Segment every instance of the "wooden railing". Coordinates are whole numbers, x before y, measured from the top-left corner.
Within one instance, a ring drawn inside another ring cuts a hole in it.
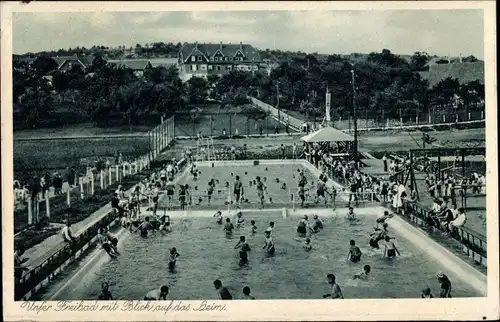
[[[481,265],[486,267],[487,255],[487,244],[486,237],[479,233],[471,230],[466,227],[455,227],[453,232],[451,232],[450,237],[462,244],[464,252],[475,261]],[[423,205],[417,202],[412,202],[406,201],[403,206],[404,212],[404,216],[408,217],[408,219],[418,225],[422,225],[431,226],[433,230],[444,232],[440,226],[435,223],[431,224],[426,220],[427,215],[430,210],[429,207]]]

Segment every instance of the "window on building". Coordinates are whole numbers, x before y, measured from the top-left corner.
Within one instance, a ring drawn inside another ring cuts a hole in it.
[[[213,66],[212,65],[208,65],[208,70],[213,70]]]
[[[227,61],[228,59],[228,57],[224,57],[224,61]]]
[[[194,62],[196,61],[196,57],[195,56],[191,56],[191,61]]]
[[[214,57],[210,57],[210,61],[214,61]]]
[[[220,71],[221,70],[221,66],[219,65],[217,65],[217,70]]]
[[[247,66],[247,70],[250,71],[251,71],[252,67],[251,69],[251,66]]]
[[[229,60],[232,61],[233,59],[233,57],[229,57]]]
[[[258,66],[253,66],[253,70],[255,71],[258,70]]]
[[[197,69],[197,65],[191,65],[191,69],[192,71],[196,71]]]
[[[207,70],[207,65],[201,65],[201,70]]]
[[[232,66],[230,65],[228,65],[227,68],[228,71],[231,71],[232,70]]]
[[[197,59],[198,61],[202,61],[202,56],[198,56]]]
[[[219,61],[219,57],[215,57],[215,61]]]

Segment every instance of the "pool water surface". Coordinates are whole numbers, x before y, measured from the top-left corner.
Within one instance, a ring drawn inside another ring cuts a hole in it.
[[[372,250],[368,244],[368,237],[376,219],[372,216],[360,216],[357,224],[350,224],[345,218],[345,209],[335,216],[324,218],[325,228],[311,237],[313,249],[309,253],[302,249],[303,238],[299,238],[295,231],[298,217],[293,215],[284,219],[278,211],[244,212],[245,226],[235,231],[232,239],[226,238],[220,225],[212,218],[178,218],[173,220],[173,232],[168,234],[156,233],[145,239],[126,231],[119,244],[121,256],[114,260],[108,260],[100,267],[86,275],[58,294],[54,300],[96,299],[99,295],[101,282],[109,282],[114,298],[123,300],[142,299],[147,292],[164,284],[170,287],[169,299],[218,299],[218,294],[212,284],[215,279],[220,279],[236,299],[241,298],[243,286],[249,286],[257,299],[321,299],[323,294],[330,292],[325,275],[333,272],[346,298],[418,298],[423,288],[430,287],[434,296],[439,296],[439,285],[436,278],[437,271],[444,271],[450,278],[453,284],[452,297],[473,297],[481,295],[443,267],[422,250],[417,248],[392,230],[389,220],[389,235],[394,236],[396,245],[402,256],[389,260],[383,257],[383,242],[380,250]],[[276,255],[268,258],[262,249],[264,242],[263,233],[271,221],[276,222],[273,234],[276,246]],[[251,248],[249,266],[239,268],[239,253],[234,247],[241,235],[245,235]],[[350,239],[354,239],[363,252],[360,263],[352,263],[346,260]],[[169,248],[176,247],[180,254],[175,272],[170,272],[167,268]],[[365,264],[369,264],[373,270],[367,281],[353,279],[354,274],[361,273]],[[250,219],[257,221],[258,233],[254,236],[250,236]]]

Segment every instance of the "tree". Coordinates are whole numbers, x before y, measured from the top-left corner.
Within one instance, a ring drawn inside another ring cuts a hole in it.
[[[430,56],[425,52],[415,52],[411,58],[411,62],[410,65],[412,70],[415,71],[421,71],[425,70],[425,67],[429,60],[430,60]]]
[[[264,120],[266,117],[270,116],[270,112],[268,110],[264,110],[254,105],[248,104],[247,104],[242,107],[241,114],[245,115],[248,119],[252,119],[256,122],[260,120]]]
[[[19,105],[21,112],[21,116],[24,121],[27,125],[31,127],[35,127],[39,125],[42,120],[50,116],[53,111],[53,98],[49,91],[47,90],[47,86],[41,83],[39,85],[29,89],[23,97]],[[40,82],[44,82],[41,79]]]
[[[205,103],[205,101],[208,95],[207,91],[208,87],[208,83],[206,79],[201,77],[193,77],[188,80],[187,93],[190,102],[196,104]]]
[[[32,68],[33,68],[33,72],[40,77],[48,74],[52,71],[56,70],[58,67],[56,61],[49,57],[42,56],[38,56],[33,63]]]
[[[66,73],[63,73],[58,71],[53,74],[52,84],[53,84],[54,89],[58,92],[61,97],[62,101],[64,101],[64,95],[66,91],[70,88],[70,79]]]

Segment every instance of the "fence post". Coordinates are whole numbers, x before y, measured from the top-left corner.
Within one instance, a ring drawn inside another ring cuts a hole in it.
[[[456,123],[460,122],[459,121],[459,117],[457,112],[455,122]]]
[[[35,204],[35,224],[39,223],[40,212],[39,199],[37,195],[37,200]]]
[[[469,122],[471,118],[471,114],[469,111],[468,113],[468,118]]]
[[[118,183],[120,181],[119,172],[119,165],[117,165],[115,166],[116,172],[116,182]]]
[[[70,207],[71,205],[71,199],[70,190],[72,189],[68,188],[67,191],[67,196],[66,201],[67,207]]]
[[[137,158],[134,162],[134,171],[136,175],[138,172],[138,167]]]
[[[104,175],[104,170],[101,169],[100,174],[100,186],[103,191],[105,189],[104,184],[105,184]]]
[[[403,127],[403,119],[404,118],[400,117],[400,127]]]
[[[109,173],[108,184],[111,185],[112,185],[112,168],[111,164],[108,168],[108,175]]]
[[[418,114],[415,118],[416,125],[418,125]]]
[[[94,172],[92,171],[90,172],[91,188],[91,195],[94,195],[95,191],[95,183]]]
[[[84,198],[84,194],[83,179],[82,177],[79,177],[80,190],[80,194],[82,201]]]
[[[28,204],[28,225],[33,225],[33,206],[32,199],[31,195],[29,195],[27,200]]]
[[[431,118],[431,114],[429,112],[428,117],[428,124],[431,124],[432,122]]]
[[[443,116],[442,119],[443,119],[443,123],[446,123],[446,115],[445,114],[441,115]]]
[[[481,120],[484,119],[484,111],[481,111]]]
[[[46,212],[46,215],[49,220],[50,218],[50,205],[49,196],[49,192],[50,191],[46,190],[45,195]]]

